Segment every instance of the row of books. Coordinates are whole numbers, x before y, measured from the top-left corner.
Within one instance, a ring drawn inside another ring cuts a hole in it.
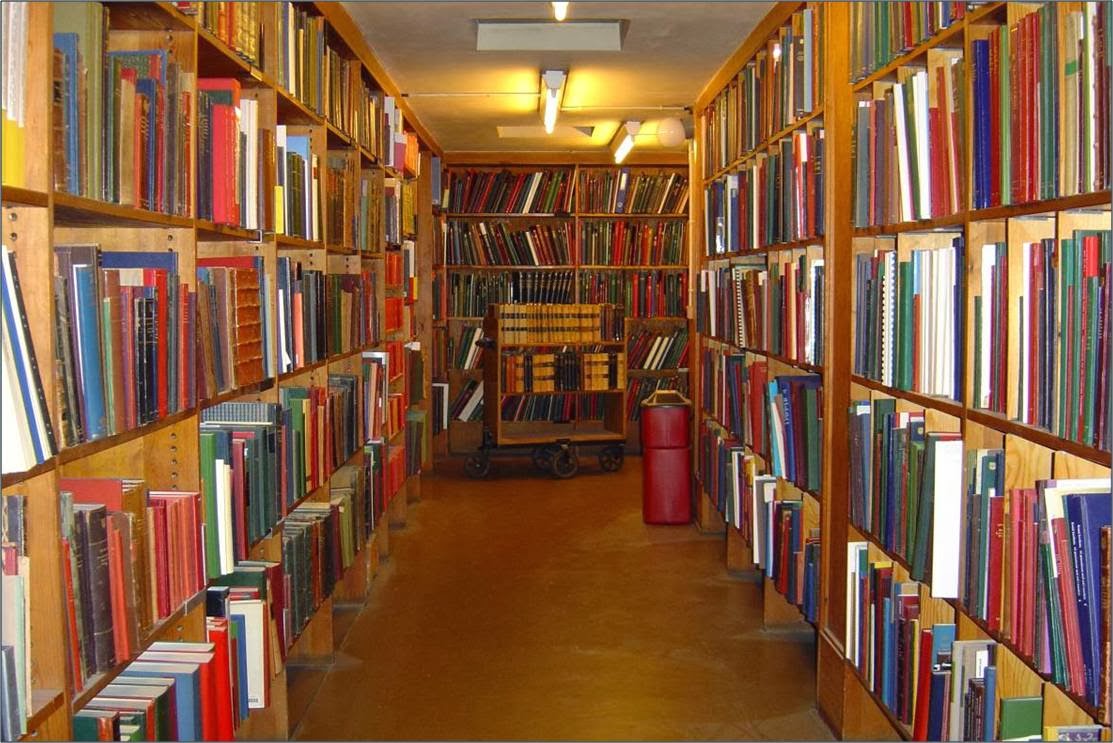
[[[1046,199],[1110,188],[1109,107],[1110,54],[1103,40],[1111,24],[1110,8],[1104,3],[1086,2],[1069,5],[1047,2],[1016,16],[1010,25],[999,25],[971,43],[971,69],[973,113],[973,208],[980,208]]]
[[[818,528],[807,528],[804,522],[804,503],[798,499],[777,498],[777,476],[761,473],[761,462],[732,436],[713,421],[705,421],[700,434],[700,479],[704,489],[731,528],[737,529],[751,549],[752,563],[790,603],[798,607],[806,620],[815,624],[818,614],[820,541]]]
[[[473,370],[481,368],[483,347],[478,342],[484,337],[483,328],[474,325],[461,327],[458,334],[447,339],[446,351],[452,368],[456,369]]]
[[[453,420],[468,422],[473,421],[479,421],[483,420],[484,386],[483,381],[471,379],[466,381],[453,400],[449,411]]]
[[[704,112],[705,141],[708,145],[704,156],[705,172],[712,173],[721,170],[766,142],[777,133],[821,107],[823,84],[823,7],[819,4],[796,11],[787,24],[778,29],[724,88]]]
[[[251,66],[262,69],[265,50],[262,29],[263,8],[265,4],[260,2],[246,2],[206,1],[204,2],[176,2],[178,9],[187,14],[196,16],[202,27],[213,35]]]
[[[964,151],[963,131],[965,70],[962,50],[938,47],[928,50],[924,63],[899,67],[895,80],[875,82],[867,97],[859,98],[855,123],[855,156],[854,225],[859,227],[938,218],[954,214],[963,209]]]
[[[1108,535],[1111,523],[1110,479],[1040,480],[1020,488],[1005,487],[1006,450],[978,449],[967,452],[958,593],[966,612],[984,621],[991,632],[1007,640],[1048,678],[1096,706],[1108,711],[1109,689],[1107,615],[1108,597],[1103,598],[1109,567]]]
[[[956,1],[939,1],[925,2],[901,0],[884,4],[860,3],[851,6],[851,57],[850,66],[852,79],[859,80],[886,66],[899,56],[965,17],[969,8],[980,3]]]
[[[959,640],[956,624],[935,622],[928,626],[928,608],[919,583],[903,579],[890,560],[871,558],[867,542],[848,542],[846,657],[855,665],[866,684],[899,721],[909,726],[912,740],[1101,740],[1105,734],[1099,724],[1043,726],[1043,696],[1005,697],[1006,649],[991,639]]]
[[[791,360],[817,365],[824,362],[824,320],[825,264],[817,249],[810,249],[789,255],[750,256],[728,263],[714,263],[700,272],[696,298],[696,329],[702,334],[742,348],[779,355]]]
[[[628,368],[632,370],[659,370],[687,368],[688,359],[689,339],[687,327],[679,326],[670,333],[659,333],[643,327],[635,331],[628,340],[627,345]]]
[[[475,273],[455,271],[448,275],[447,308],[449,317],[480,317],[485,316],[488,304],[513,303],[567,304],[573,302],[575,277],[575,270],[539,271],[510,271],[497,273]]]
[[[383,199],[385,219],[383,227],[386,243],[391,246],[402,245],[416,234],[416,182],[412,179],[402,179],[388,177],[383,180]]]
[[[108,9],[97,1],[53,5],[53,52],[52,141],[54,153],[53,177],[55,189],[79,196],[176,215],[192,214],[190,193],[191,111],[193,103],[193,73],[184,69],[171,49],[109,49]]]
[[[365,270],[358,273],[327,274],[325,293],[326,301],[325,314],[328,324],[326,335],[328,353],[333,355],[344,354],[366,346],[378,344],[381,340],[380,319],[376,310],[378,283],[376,272]]]
[[[611,304],[573,304],[557,306],[531,303],[527,304],[498,304],[489,309],[497,321],[497,339],[500,344],[550,344],[605,343],[621,342],[624,336],[624,317],[621,307]]]
[[[325,359],[327,346],[326,329],[326,272],[320,269],[310,268],[312,262],[279,255],[277,261],[277,286],[278,346],[279,350],[278,369],[279,373],[289,372]]]
[[[197,259],[197,331],[199,348],[198,392],[201,399],[210,399],[220,393],[254,383],[275,376],[274,336],[268,311],[273,297],[272,285],[261,256],[241,256],[237,257]]]
[[[824,233],[824,162],[825,140],[822,122],[815,121],[779,141],[741,166],[739,170],[713,182],[706,193],[708,255],[751,249],[820,236]]]
[[[870,253],[860,253],[855,256],[855,329],[854,372],[891,387],[955,399],[960,399],[960,381],[964,379],[964,235],[943,236],[951,245],[914,247],[906,253],[885,242]]]
[[[500,368],[501,389],[503,394],[526,393],[541,393],[567,391],[610,391],[624,389],[626,382],[626,370],[624,353],[599,349],[577,349],[536,347],[527,351],[503,352]]]
[[[59,480],[63,586],[65,598],[69,662],[74,693],[80,691],[92,677],[132,658],[155,622],[168,616],[205,586],[207,573],[202,548],[203,514],[201,497],[197,492],[149,490],[143,480],[111,478],[63,478]],[[25,518],[25,501],[6,502],[11,519]],[[33,586],[24,585],[26,599]]]
[[[628,376],[626,395],[626,416],[628,421],[635,423],[639,421],[642,410],[642,403],[658,390],[674,390],[686,395],[688,394],[688,380],[687,375],[676,375],[672,376],[653,378]]]
[[[272,5],[276,18],[277,84],[312,111],[319,115],[324,115],[324,85],[326,30],[324,18],[299,7],[290,1]]]
[[[584,169],[580,171],[577,187],[577,199],[580,212],[596,214],[684,214],[687,207],[688,195],[687,176],[677,170],[654,173],[650,172],[631,172],[629,168],[618,169]]]
[[[571,211],[572,197],[572,175],[570,170],[541,170],[528,172],[461,170],[455,169],[450,171],[446,190],[441,202],[448,211],[454,213],[567,213]]]
[[[595,221],[586,220],[580,222],[579,242],[578,246],[579,262],[583,265],[620,265],[641,266],[682,265],[686,256],[686,221],[676,220],[649,221],[645,220],[617,220]]]
[[[275,210],[274,229],[277,234],[288,235],[311,241],[319,241],[322,236],[320,221],[321,195],[318,154],[312,150],[312,135],[307,131],[281,124],[276,127],[276,143]]]
[[[543,395],[517,394],[505,395],[500,405],[500,419],[505,422],[545,422],[563,424],[568,424],[580,421],[597,421],[603,419],[608,406],[618,403],[604,395],[576,393],[564,393]]]
[[[26,62],[30,58],[28,30],[30,15],[30,5],[25,2],[13,2],[0,6],[0,22],[5,30],[6,40],[0,61],[7,82],[0,91],[0,154],[2,158],[0,165],[0,183],[23,188],[26,184],[26,171],[27,77],[28,70]]]
[[[536,266],[543,265],[559,266],[568,264],[571,260],[569,245],[571,241],[571,228],[568,223],[532,225],[516,228],[504,222],[464,221],[448,221],[444,226],[444,264],[465,266],[510,265]]]
[[[580,271],[579,292],[581,303],[604,303],[621,305],[626,316],[639,318],[660,317],[685,317],[687,310],[688,276],[687,270],[656,270],[616,271],[603,269],[595,271]]]

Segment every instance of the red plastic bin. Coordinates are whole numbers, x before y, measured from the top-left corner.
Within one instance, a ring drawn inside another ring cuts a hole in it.
[[[675,391],[657,391],[642,403],[640,426],[643,452],[643,522],[651,524],[685,524],[691,521],[691,498],[690,401]]]

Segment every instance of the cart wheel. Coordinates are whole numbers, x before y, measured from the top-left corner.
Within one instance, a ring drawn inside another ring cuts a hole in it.
[[[613,472],[617,471],[622,467],[624,460],[624,454],[621,447],[606,447],[599,453],[599,462],[602,469],[606,472]]]
[[[569,448],[561,448],[552,455],[552,472],[557,478],[566,479],[572,477],[578,472],[578,459],[575,453]]]
[[[467,457],[465,464],[465,470],[467,475],[474,479],[483,479],[490,473],[490,459],[488,455],[484,454],[472,454]]]
[[[547,472],[551,470],[552,466],[552,452],[550,448],[546,446],[541,446],[533,448],[532,458],[533,463],[537,469],[543,472]]]

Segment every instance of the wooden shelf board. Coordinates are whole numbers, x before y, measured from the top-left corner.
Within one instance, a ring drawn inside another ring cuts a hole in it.
[[[323,119],[296,98],[275,80],[274,89],[276,93],[278,124],[285,124],[317,126],[324,124]]]
[[[961,418],[965,412],[962,405],[954,400],[926,395],[912,391],[907,391],[887,386],[868,378],[855,374],[850,374],[851,382],[877,391],[895,398],[903,399],[921,406],[938,410],[953,416]]]
[[[494,264],[472,265],[467,265],[447,264],[446,268],[452,270],[483,271],[503,272],[521,270],[575,270],[575,266],[570,264],[546,265],[500,265]]]
[[[801,117],[787,126],[776,132],[761,142],[753,149],[743,154],[722,168],[714,172],[712,176],[704,180],[705,184],[717,179],[741,166],[756,154],[764,151],[774,144],[798,130],[807,126],[807,124],[823,115],[823,107],[819,106],[813,111]]]
[[[28,732],[20,740],[29,740],[35,737],[35,733],[53,713],[62,708],[65,702],[65,696],[63,691],[59,689],[33,689],[31,694],[30,707],[31,711],[27,721]]]
[[[193,218],[172,215],[105,202],[61,192],[54,192],[54,222],[59,225],[85,225],[94,224],[98,226],[109,224],[125,226],[185,228],[190,228],[194,226]]]
[[[984,221],[1052,212],[1067,211],[1075,209],[1103,208],[1107,212],[1110,206],[1111,192],[1109,189],[1100,191],[1050,199],[1041,201],[971,210],[967,214],[969,222]]]
[[[166,427],[183,421],[196,413],[196,408],[189,408],[160,419],[117,434],[92,441],[82,443],[60,450],[56,457],[57,461],[62,464],[68,463],[145,436]]]
[[[214,241],[229,240],[251,242],[262,242],[265,234],[260,230],[250,230],[234,226],[218,224],[211,221],[196,219],[197,236],[199,241]]]
[[[319,240],[307,240],[303,238],[290,235],[280,234],[276,236],[276,240],[280,249],[304,249],[313,250],[322,249],[326,246]]]
[[[573,215],[579,219],[596,219],[613,220],[630,218],[635,219],[659,219],[672,220],[687,219],[691,216],[686,212],[681,213],[677,212],[664,212],[660,213],[642,212],[631,212],[625,213],[613,212],[577,212]]]
[[[610,346],[624,346],[625,340],[613,340],[611,341],[574,341],[570,342],[552,341],[539,341],[528,343],[511,343],[499,342],[498,346],[503,349],[524,348],[557,347]]]
[[[924,40],[918,43],[909,51],[896,57],[887,64],[871,72],[861,79],[852,82],[852,91],[856,93],[866,89],[875,82],[883,79],[894,73],[901,67],[906,65],[924,55],[932,48],[948,46],[953,42],[957,45],[961,46],[963,40],[962,35],[965,28],[967,19],[963,18],[957,20],[946,28],[942,29],[929,39]]]
[[[203,602],[207,593],[206,587],[184,601],[185,602],[169,615],[155,624],[147,635],[141,642],[142,649],[126,661],[119,663],[111,669],[101,673],[89,679],[85,687],[74,698],[71,705],[74,710],[82,709],[90,700],[96,696],[109,684],[114,680],[150,645],[153,640],[163,629],[181,620],[201,602]]]
[[[524,213],[514,212],[444,212],[442,216],[449,220],[460,219],[464,220],[477,219],[533,219],[537,218],[546,219],[572,219],[574,214],[561,212],[553,213],[538,213],[528,212]]]
[[[199,76],[210,77],[235,77],[243,84],[256,85],[271,87],[272,83],[268,80],[263,72],[238,54],[216,35],[199,24],[197,28],[198,50],[198,68]]]
[[[592,270],[652,270],[656,269],[663,270],[674,270],[679,271],[688,269],[688,265],[666,264],[660,264],[656,265],[646,264],[619,264],[615,265],[597,264],[577,264],[574,266],[569,266],[569,268],[574,268]]]
[[[900,721],[890,709],[883,703],[878,695],[871,689],[859,670],[850,660],[844,657],[844,661],[846,666],[861,685],[863,690],[869,695],[878,708],[884,715],[897,734],[904,740],[913,740],[913,732],[911,728]]]
[[[902,222],[883,225],[873,225],[865,227],[852,227],[852,237],[861,237],[884,236],[909,232],[923,232],[937,230],[959,232],[966,220],[966,214],[961,211],[951,215],[923,220]]]
[[[47,193],[21,187],[4,184],[0,190],[0,198],[4,205],[14,205],[46,207],[49,203],[49,196]]]
[[[354,256],[359,255],[359,252],[353,248],[338,245],[326,244],[326,252],[331,255],[350,256]]]
[[[198,407],[202,409],[214,406],[227,401],[233,400],[238,397],[251,394],[256,394],[274,388],[276,381],[274,377],[270,377],[265,379],[220,393],[213,397],[201,401]]]
[[[626,389],[594,390],[587,390],[581,389],[579,390],[541,391],[503,391],[500,397],[544,397],[564,395],[607,395],[624,394]],[[532,421],[504,421],[504,423],[527,422],[534,422]]]
[[[1044,429],[1019,422],[998,414],[978,409],[967,409],[967,419],[971,421],[1005,434],[1013,434],[1053,450],[1061,450],[1101,465],[1108,466],[1110,461],[1110,453],[1095,447],[1064,438]]]
[[[303,366],[287,372],[279,373],[278,378],[279,385],[283,383],[299,376],[327,367],[330,359],[326,358]]]
[[[187,15],[176,8],[172,2],[127,2],[127,3],[111,3],[110,30],[194,30],[196,26],[193,16]]]
[[[0,484],[5,489],[35,477],[51,470],[56,464],[55,457],[51,457],[43,462],[29,469],[22,472],[5,473],[0,480]]]
[[[701,264],[744,257],[754,255],[766,255],[772,253],[796,250],[812,247],[822,247],[825,237],[820,235],[782,242],[745,250],[726,252],[721,254],[701,256]]]
[[[555,432],[547,435],[518,435],[503,433],[498,436],[498,445],[502,446],[551,444],[557,441],[568,441],[572,443],[604,443],[618,441],[625,441],[625,435],[612,432],[579,433],[573,432]],[[516,422],[504,421],[503,425]],[[544,421],[529,421],[535,423],[544,423]]]

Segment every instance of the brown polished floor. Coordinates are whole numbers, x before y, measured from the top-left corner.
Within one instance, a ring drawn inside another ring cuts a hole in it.
[[[592,459],[573,480],[557,481],[532,473],[527,460],[505,462],[488,482],[467,481],[451,461],[438,475],[426,475],[421,503],[410,506],[408,526],[391,534],[392,556],[375,581],[368,604],[353,622],[333,668],[301,675],[291,695],[315,693],[295,734],[301,739],[832,739],[814,709],[814,648],[798,634],[762,630],[759,586],[729,577],[724,569],[722,537],[701,536],[693,526],[646,527],[640,513],[640,459],[630,458],[620,474],[601,474]]]

